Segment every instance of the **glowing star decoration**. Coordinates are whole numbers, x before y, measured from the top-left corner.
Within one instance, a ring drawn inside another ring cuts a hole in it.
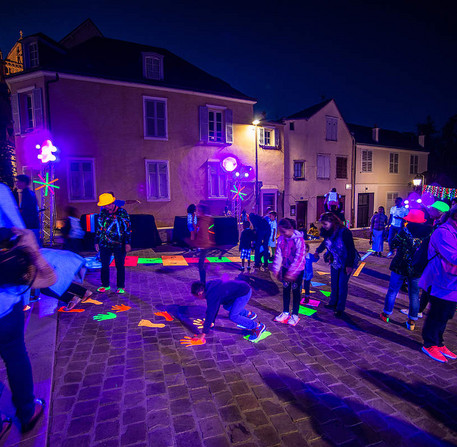
[[[45,188],[45,196],[47,196],[49,191],[53,194],[54,194],[54,190],[52,188],[60,189],[60,187],[56,185],[52,184],[59,180],[60,179],[55,179],[51,181],[49,181],[49,173],[46,173],[45,180],[41,175],[41,174],[38,175],[41,181],[35,181],[34,179],[33,183],[39,184],[42,185],[35,189],[38,190],[42,188]]]
[[[36,148],[41,150],[41,153],[37,156],[41,161],[43,163],[47,163],[51,161],[56,161],[56,156],[52,153],[57,152],[57,148],[52,144],[51,140],[46,140],[41,146],[36,144]]]
[[[222,162],[222,166],[225,171],[230,172],[234,171],[237,167],[238,164],[236,159],[233,157],[226,157]]]
[[[244,200],[244,197],[242,197],[247,195],[248,194],[240,192],[244,189],[245,189],[245,186],[241,187],[238,191],[238,189],[236,185],[234,185],[232,190],[230,191],[233,193],[234,193],[233,199],[235,200],[237,197],[242,201]]]

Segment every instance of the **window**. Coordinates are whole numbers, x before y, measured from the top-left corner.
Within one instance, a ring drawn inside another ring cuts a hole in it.
[[[223,170],[221,166],[219,161],[215,162],[208,162],[208,198],[227,198],[227,174]]]
[[[299,179],[304,180],[305,178],[305,161],[294,161],[294,180],[298,180]]]
[[[146,160],[146,172],[147,194],[147,201],[153,201],[170,200],[170,192],[169,169],[169,162],[165,160]]]
[[[364,172],[372,172],[372,151],[366,150],[362,150],[361,153],[361,171]]]
[[[399,154],[397,153],[390,153],[389,174],[390,173],[398,173]]]
[[[157,98],[143,97],[144,119],[144,137],[150,139],[167,139],[167,103],[165,99],[161,98]]]
[[[268,192],[268,193],[262,191],[262,215],[264,215],[269,207],[272,211],[276,211],[276,193],[272,192]]]
[[[200,131],[200,140],[202,143],[223,144],[233,144],[233,115],[232,110],[224,107],[216,106],[200,106],[199,109]]]
[[[24,92],[18,93],[11,95],[11,102],[13,117],[13,123],[15,135],[25,134],[43,126],[43,120],[42,97],[41,88],[37,88]]]
[[[410,158],[410,174],[417,174],[418,172],[418,155],[411,155]]]
[[[318,154],[317,157],[317,178],[320,179],[329,179],[330,177],[330,157],[327,155]]]
[[[395,201],[398,196],[398,193],[393,193],[393,192],[391,193],[387,193],[387,207],[391,207],[395,205]]]
[[[338,118],[334,117],[327,116],[326,119],[326,140],[333,141],[337,141],[337,134]]]
[[[338,157],[337,155],[336,160],[336,178],[339,179],[347,179],[347,157]]]
[[[150,54],[143,54],[143,74],[145,78],[153,80],[163,80],[163,56],[157,54],[153,54],[149,53]]]
[[[278,149],[280,144],[279,143],[279,132],[275,128],[269,127],[259,127],[258,132],[259,146],[265,148],[273,148]]]
[[[295,125],[294,127],[295,123],[294,122],[290,122],[289,125],[289,129],[290,131],[294,131],[295,129]]]
[[[30,64],[29,68],[33,68],[38,66],[40,64],[39,63],[38,42],[33,42],[28,45],[29,57],[29,62]]]
[[[69,201],[96,201],[96,195],[95,180],[94,159],[70,159],[69,164],[69,173],[68,177],[69,189]]]

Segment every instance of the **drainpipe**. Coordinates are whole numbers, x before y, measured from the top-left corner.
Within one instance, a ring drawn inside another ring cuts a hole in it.
[[[354,228],[355,224],[355,197],[356,191],[355,193],[356,173],[356,143],[354,135],[352,133],[352,162],[351,185],[351,227]]]
[[[60,78],[58,73],[56,73],[56,78],[48,81],[45,81],[45,86],[46,106],[46,115],[48,127],[48,130],[51,131],[51,118],[50,107],[49,88],[49,84],[58,82]]]

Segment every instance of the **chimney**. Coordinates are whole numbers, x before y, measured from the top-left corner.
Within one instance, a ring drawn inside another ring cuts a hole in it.
[[[424,134],[420,134],[418,137],[418,143],[423,149],[425,146],[425,136]]]
[[[372,138],[375,142],[379,142],[379,127],[375,124],[373,128],[372,129]]]

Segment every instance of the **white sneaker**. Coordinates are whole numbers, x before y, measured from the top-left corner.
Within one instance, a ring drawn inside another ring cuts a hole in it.
[[[418,318],[423,318],[423,313],[421,312],[418,313]]]
[[[409,315],[409,309],[401,309],[400,311],[402,314]],[[418,313],[418,318],[423,318],[423,313],[421,312]]]
[[[287,312],[282,312],[281,314],[274,318],[274,321],[284,323],[282,322],[286,322],[290,317],[290,314]]]
[[[288,324],[292,326],[295,326],[300,320],[301,319],[297,316],[299,315],[292,315],[288,321]]]

